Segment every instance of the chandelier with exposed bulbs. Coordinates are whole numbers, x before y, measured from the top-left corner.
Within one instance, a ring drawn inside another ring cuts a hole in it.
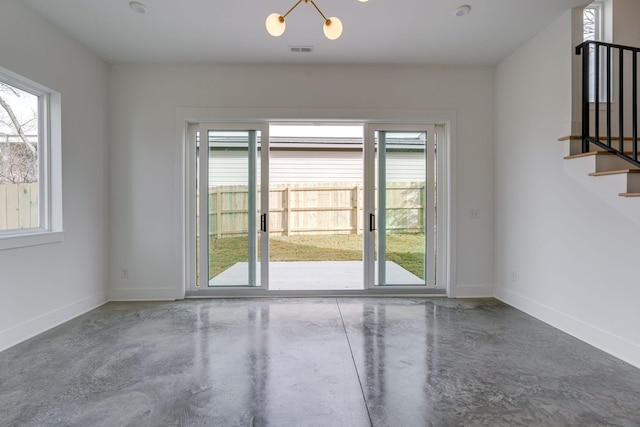
[[[324,35],[331,40],[336,40],[342,35],[343,27],[341,20],[336,17],[326,17],[316,4],[314,0],[298,0],[283,16],[278,13],[271,13],[267,18],[265,24],[268,33],[275,37],[281,36],[284,32],[286,28],[285,18],[299,5],[303,2],[312,4],[324,20],[323,29]],[[361,2],[366,2],[369,0],[358,0]]]

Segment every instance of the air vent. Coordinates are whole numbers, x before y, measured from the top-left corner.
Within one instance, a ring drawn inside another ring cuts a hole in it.
[[[311,53],[313,49],[313,46],[289,46],[291,54],[292,53]]]

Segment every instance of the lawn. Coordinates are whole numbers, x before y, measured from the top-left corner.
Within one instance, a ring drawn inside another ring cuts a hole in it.
[[[270,236],[270,261],[347,261],[362,260],[362,236],[353,234],[343,235]],[[387,260],[395,262],[419,277],[424,278],[424,234],[388,234],[387,239]],[[214,239],[210,240],[210,277],[214,277],[238,262],[247,261],[247,237],[230,237],[232,238]]]

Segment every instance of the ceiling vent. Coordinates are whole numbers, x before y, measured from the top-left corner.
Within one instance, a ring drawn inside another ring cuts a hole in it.
[[[311,53],[313,49],[313,46],[289,46],[290,52],[293,53]]]

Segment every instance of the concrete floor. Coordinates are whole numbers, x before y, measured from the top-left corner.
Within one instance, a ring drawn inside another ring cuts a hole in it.
[[[0,426],[450,426],[640,426],[640,370],[494,300],[324,298],[320,299],[247,299],[193,300],[157,303],[111,303],[0,353]]]

